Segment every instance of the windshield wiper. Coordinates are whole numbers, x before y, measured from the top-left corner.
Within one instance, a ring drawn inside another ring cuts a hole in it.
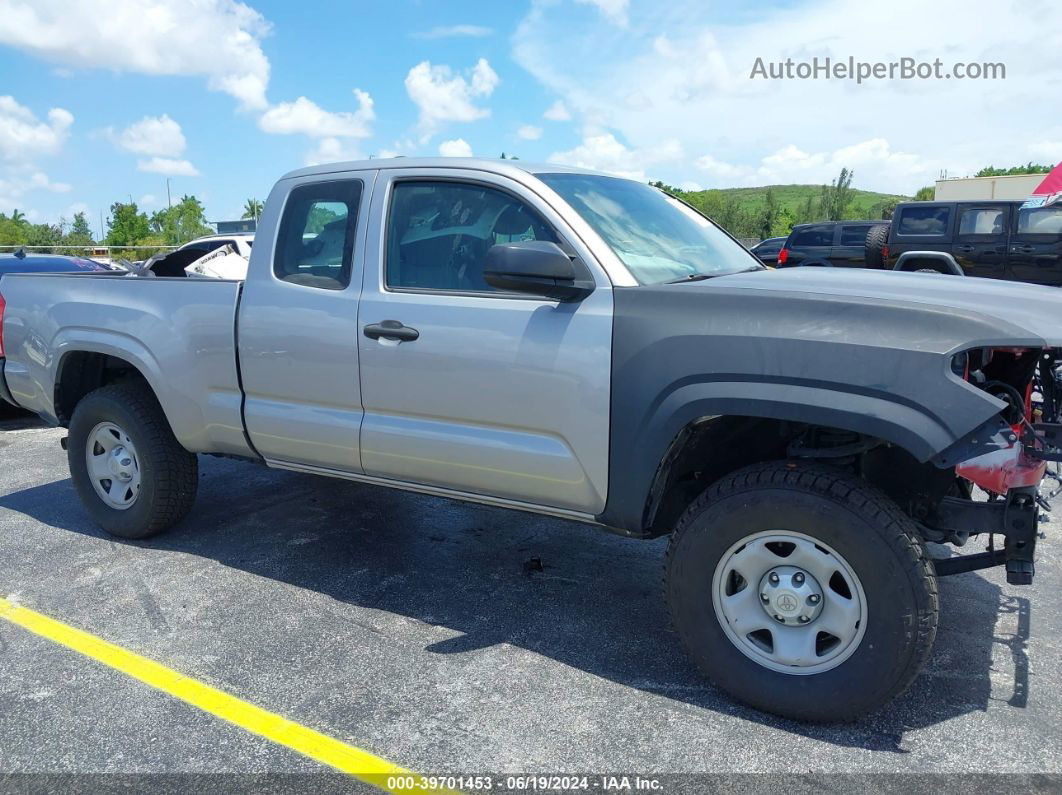
[[[675,284],[694,281],[699,281],[711,278],[719,274],[696,273],[691,273],[679,278],[665,282],[665,284]]]
[[[693,273],[665,282],[665,284],[675,284],[695,281],[699,281],[722,276],[734,275],[740,273],[759,271],[764,271],[768,269],[761,266],[750,266],[749,268],[733,271],[729,271],[717,273]]]

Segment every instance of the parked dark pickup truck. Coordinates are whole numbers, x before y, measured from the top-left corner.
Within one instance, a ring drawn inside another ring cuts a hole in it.
[[[73,483],[91,518],[113,535],[142,539],[177,523],[191,510],[197,487],[197,454],[224,454],[283,468],[561,517],[641,539],[667,535],[666,592],[673,626],[696,664],[724,689],[758,708],[809,721],[853,718],[880,706],[910,685],[930,653],[938,622],[938,576],[1002,565],[1011,583],[1030,584],[1037,541],[1038,486],[1062,433],[1054,359],[1062,340],[1062,293],[1024,285],[932,275],[811,268],[769,269],[703,215],[645,184],[580,170],[514,161],[395,159],[323,165],[288,174],[276,184],[266,205],[245,280],[8,275],[0,281],[0,396],[69,429],[66,448]],[[993,551],[930,561],[926,541],[963,545],[975,533],[1003,539]]]
[[[866,236],[866,267],[907,270],[911,271],[933,270],[945,273],[1062,286],[1062,203],[1025,209],[1019,201],[982,201],[940,202],[906,202],[895,207],[892,224],[876,226]]]

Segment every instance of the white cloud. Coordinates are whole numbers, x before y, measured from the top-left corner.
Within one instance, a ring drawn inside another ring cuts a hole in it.
[[[737,165],[721,161],[707,154],[695,160],[695,166],[718,182],[729,184],[763,185],[768,184],[826,184],[836,177],[843,166],[854,171],[857,180],[867,170],[885,170],[897,177],[914,183],[921,179],[927,167],[920,157],[909,153],[894,151],[884,138],[874,138],[830,151],[806,152],[791,144],[762,157],[757,165]]]
[[[709,168],[693,171],[691,163],[660,164],[650,175],[675,184],[692,176],[715,188],[758,178],[757,171],[818,180],[844,156],[852,158],[856,187],[909,194],[945,170],[953,174],[971,173],[990,163],[1011,165],[1033,158],[1057,160],[1062,154],[1050,144],[1062,140],[1062,105],[1048,100],[1050,88],[1062,85],[1062,3],[1034,0],[1029,13],[1008,16],[1008,25],[1000,25],[996,0],[896,0],[887,7],[868,3],[856,7],[846,0],[807,0],[799,4],[776,4],[720,24],[717,4],[694,0],[672,0],[667,3],[639,3],[637,25],[573,25],[563,3],[533,2],[513,37],[513,57],[583,123],[610,130],[635,152],[673,136],[694,156],[710,154]],[[907,80],[881,81],[749,79],[757,56],[772,61],[824,59],[892,62],[907,56],[921,61],[1006,63],[1007,80]],[[955,119],[977,118],[977,135],[956,135]],[[776,155],[790,146],[808,157]],[[1028,108],[1036,107],[1036,123],[1029,122]],[[593,58],[572,58],[570,53],[593,53]],[[741,170],[736,180],[728,168]]]
[[[37,190],[45,190],[55,193],[68,193],[71,189],[71,184],[60,182],[53,182],[44,172],[29,170],[20,167],[14,168],[0,176],[0,212],[8,212],[13,209],[21,207],[25,211],[23,203],[25,194]]]
[[[460,24],[449,26],[438,26],[429,30],[411,34],[416,38],[432,40],[444,38],[461,37],[481,38],[493,35],[494,32],[492,28],[476,25]]]
[[[138,199],[137,203],[140,209],[151,208],[158,206],[159,202],[156,196],[152,194],[144,194]]]
[[[604,17],[613,23],[622,27],[628,26],[628,12],[629,0],[575,0],[579,4],[596,6]]]
[[[349,142],[336,137],[325,137],[320,139],[314,147],[305,156],[305,165],[317,165],[323,163],[337,162],[366,159],[361,149]]]
[[[198,176],[199,172],[192,163],[184,159],[157,157],[146,159],[137,160],[137,167],[139,171],[163,174],[169,176]]]
[[[60,149],[68,136],[74,117],[63,108],[53,108],[47,112],[47,121],[40,121],[30,109],[20,104],[11,96],[0,96],[0,158],[10,162],[28,162],[41,155],[54,154]]]
[[[552,121],[570,121],[572,117],[570,112],[562,100],[557,100],[543,113],[543,117]]]
[[[686,180],[681,182],[678,186],[681,190],[693,192],[704,191],[704,186],[697,182],[689,180]]]
[[[423,61],[410,69],[405,79],[405,86],[410,99],[419,107],[419,122],[422,134],[430,136],[440,124],[448,121],[469,122],[490,116],[490,110],[477,105],[475,100],[490,97],[500,80],[486,59],[480,58],[473,68],[464,76],[457,74],[447,65],[434,65],[427,61]]]
[[[473,157],[473,152],[469,144],[462,138],[452,139],[441,142],[438,148],[439,155],[445,157]]]
[[[270,25],[261,14],[238,0],[108,0],[0,0],[0,41],[60,66],[110,70],[152,75],[206,76],[209,89],[231,94],[243,108],[265,108],[270,65],[259,43],[270,31]]]
[[[115,144],[125,150],[136,154],[169,157],[177,157],[185,151],[186,140],[179,124],[164,113],[160,118],[147,116],[118,133],[109,135]]]
[[[280,134],[301,134],[316,138],[339,138],[343,137],[364,138],[371,136],[371,124],[375,119],[374,102],[367,92],[355,88],[353,92],[358,102],[358,109],[353,112],[329,112],[302,95],[293,102],[283,102],[273,106],[263,113],[258,122],[260,128],[267,133]]]
[[[517,136],[524,140],[537,140],[541,138],[543,131],[541,127],[532,125],[521,125],[517,131]]]
[[[646,167],[675,162],[683,158],[682,146],[672,138],[657,145],[640,149],[631,149],[618,140],[612,133],[596,131],[584,136],[580,145],[570,150],[553,153],[547,160],[551,162],[596,170],[643,181],[647,178]]]

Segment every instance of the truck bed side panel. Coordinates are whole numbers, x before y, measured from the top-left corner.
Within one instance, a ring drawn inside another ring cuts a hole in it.
[[[78,351],[102,353],[121,358],[137,368],[154,390],[178,440],[190,451],[251,455],[243,430],[233,322],[242,284],[236,281],[68,275],[7,275],[0,286],[7,302],[5,322],[6,380],[15,400],[22,406],[56,422],[55,383],[60,378],[65,356]]]

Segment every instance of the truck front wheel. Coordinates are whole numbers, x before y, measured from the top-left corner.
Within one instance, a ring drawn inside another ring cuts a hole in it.
[[[198,478],[197,457],[182,447],[176,439],[157,400],[146,385],[138,382],[128,382],[103,387],[92,392],[77,404],[71,419],[67,444],[68,462],[73,482],[82,502],[95,522],[111,535],[131,539],[145,538],[166,530],[184,517],[194,502]]]
[[[800,721],[849,721],[878,708],[910,686],[929,655],[937,627],[938,601],[935,575],[911,520],[883,494],[854,476],[824,467],[775,462],[746,468],[720,480],[691,505],[677,524],[667,553],[666,590],[673,624],[695,663],[719,686],[752,707]]]

